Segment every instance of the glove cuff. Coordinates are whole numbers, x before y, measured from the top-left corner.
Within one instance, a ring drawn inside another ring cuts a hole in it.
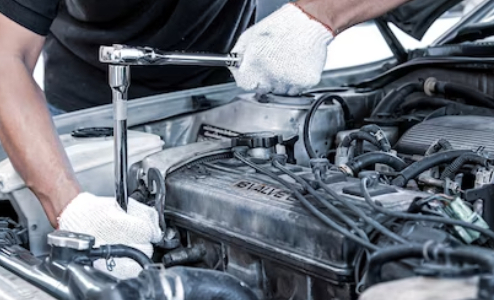
[[[90,219],[99,220],[108,218],[106,209],[110,208],[113,204],[116,208],[120,208],[117,203],[103,197],[97,197],[90,193],[84,192],[75,197],[62,211],[57,219],[57,229],[61,229],[65,230],[69,229],[78,228],[82,224],[87,223]]]
[[[75,201],[79,198],[80,198],[82,194],[84,194],[85,193],[80,193],[80,194],[70,201],[62,210],[59,214],[56,219],[57,223],[57,225],[55,229],[58,230],[60,229],[60,221],[62,216],[69,206]]]

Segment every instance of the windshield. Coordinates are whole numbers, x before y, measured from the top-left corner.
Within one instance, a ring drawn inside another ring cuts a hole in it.
[[[331,44],[328,48],[328,57],[325,69],[327,70],[338,69],[366,64],[394,57],[391,51],[374,22],[370,21],[353,27],[340,34]],[[465,0],[442,15],[429,29],[421,41],[417,40],[411,37],[392,24],[390,24],[391,29],[405,49],[410,50],[426,47],[430,45],[443,34],[457,23],[477,6],[481,4],[484,0]],[[493,21],[491,13],[489,18],[484,18],[484,21],[489,20]]]

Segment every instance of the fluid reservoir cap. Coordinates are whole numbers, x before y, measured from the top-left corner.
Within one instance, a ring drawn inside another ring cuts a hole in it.
[[[283,142],[282,135],[278,135],[272,132],[255,132],[253,133],[249,133],[243,134],[233,139],[232,140],[232,147],[246,146],[250,148],[271,148]]]
[[[71,134],[73,137],[78,138],[92,138],[109,137],[113,136],[113,128],[109,127],[92,127],[90,128],[81,128],[74,130]]]
[[[95,242],[95,238],[93,236],[65,231],[58,230],[48,234],[47,240],[49,245],[55,247],[68,248],[78,250],[86,250],[90,249],[94,246]]]

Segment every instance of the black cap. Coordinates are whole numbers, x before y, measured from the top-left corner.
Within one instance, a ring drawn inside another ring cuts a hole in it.
[[[282,136],[276,134],[272,132],[257,132],[255,133],[251,133],[243,134],[233,139],[232,140],[232,147],[245,146],[251,148],[271,148],[283,142]]]

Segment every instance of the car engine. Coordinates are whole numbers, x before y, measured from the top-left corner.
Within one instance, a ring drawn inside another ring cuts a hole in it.
[[[486,84],[493,77],[482,72],[464,72],[428,68],[411,71],[376,88],[371,87],[381,78],[354,87],[313,91],[297,97],[243,94],[224,105],[132,128],[129,137],[131,163],[129,181],[133,198],[158,209],[164,238],[156,247],[152,263],[132,252],[108,248],[91,249],[92,237],[53,231],[34,196],[20,179],[7,160],[0,165],[1,195],[12,207],[11,219],[0,220],[0,229],[5,230],[0,257],[0,267],[37,287],[38,292],[64,299],[81,299],[95,295],[92,299],[192,299],[191,294],[203,292],[205,283],[194,282],[207,277],[210,290],[222,285],[236,296],[229,299],[379,299],[388,291],[399,293],[413,286],[442,291],[435,299],[492,299],[494,262],[492,256],[494,217],[492,199],[493,161],[494,85]],[[88,128],[63,137],[64,145],[85,189],[98,195],[112,195],[112,183],[93,180],[105,174],[111,179],[111,159],[105,160],[112,134],[100,128]],[[121,252],[147,266],[138,278],[120,281],[91,267],[95,259],[117,257]],[[154,262],[160,262],[166,269],[148,267]],[[430,293],[413,299],[429,299]],[[159,298],[157,290],[167,295]],[[211,299],[228,299],[213,295]]]

